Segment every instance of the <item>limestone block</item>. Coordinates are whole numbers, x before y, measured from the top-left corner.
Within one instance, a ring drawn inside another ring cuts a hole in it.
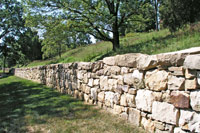
[[[117,76],[118,84],[119,85],[123,85],[124,84],[123,80],[123,76],[119,75]]]
[[[147,119],[144,117],[142,117],[141,124],[143,128],[144,126],[145,131],[146,131],[150,133],[154,133],[155,129],[155,127],[153,121],[151,119]]]
[[[126,95],[124,93],[122,96],[121,94],[120,105],[124,106],[128,106],[127,101]]]
[[[122,76],[123,74],[127,74],[129,70],[127,67],[123,67],[122,66],[121,71]]]
[[[128,120],[128,114],[125,112],[124,112],[120,114],[120,117],[125,120]]]
[[[200,91],[194,91],[190,93],[190,102],[192,109],[196,111],[200,111]]]
[[[129,54],[119,55],[115,56],[115,61],[116,61],[118,66],[125,67],[131,67],[136,68],[137,66],[137,60],[138,56],[142,55],[138,53],[134,54],[136,53],[131,53]]]
[[[165,124],[161,122],[157,121],[153,121],[154,125],[156,128],[156,129],[163,130],[161,131],[165,130]]]
[[[89,79],[88,86],[93,87],[94,84],[94,80],[93,79]]]
[[[195,113],[195,112],[185,110],[181,110],[180,113],[179,126],[183,129],[188,130],[192,132],[200,132],[200,114]]]
[[[129,85],[133,85],[134,81],[134,80],[131,73],[127,74],[125,74],[124,77],[124,83],[128,84]]]
[[[91,88],[91,98],[95,101],[97,101],[97,88]]]
[[[132,74],[134,84],[133,82],[133,85],[135,89],[139,89],[144,88],[144,76],[143,72],[138,70],[134,70]]]
[[[88,84],[86,83],[88,83],[88,78],[87,73],[85,74],[84,75],[83,79],[84,83]]]
[[[109,90],[112,91],[114,91],[117,87],[117,82],[119,82],[115,79],[108,79]]]
[[[139,56],[137,64],[137,68],[141,70],[148,70],[156,67],[157,65],[157,56],[155,55],[147,55],[143,54]]]
[[[105,105],[109,107],[112,107],[113,109],[113,103],[114,93],[112,92],[105,92]]]
[[[123,85],[121,86],[123,91],[126,92],[128,92],[129,88],[129,86],[127,85]]]
[[[104,102],[105,93],[104,92],[100,92],[99,94],[98,92],[98,101],[103,102]]]
[[[168,90],[163,92],[162,93],[162,101],[165,102],[170,103],[170,91]]]
[[[103,59],[103,63],[104,63],[111,66],[117,65],[116,62],[115,57],[107,57]]]
[[[108,86],[108,77],[106,76],[101,76],[100,79],[100,86],[101,90],[107,90]]]
[[[118,105],[114,104],[114,114],[120,114],[122,111],[122,107]]]
[[[86,86],[85,91],[85,93],[90,94],[91,88],[88,86]]]
[[[174,133],[187,133],[187,132],[182,130],[181,128],[177,127],[175,128],[174,129]]]
[[[163,102],[164,103],[155,101],[153,102],[152,115],[153,119],[154,119],[164,122],[169,123],[175,125],[177,125],[178,121],[179,113],[178,109],[176,109],[173,105]]]
[[[196,78],[191,80],[186,80],[185,83],[185,89],[188,90],[193,90],[197,89],[197,79]]]
[[[173,91],[171,94],[170,98],[170,102],[177,108],[189,108],[190,106],[190,98],[189,94],[188,94],[184,92],[177,91]]]
[[[130,122],[131,123],[137,126],[140,126],[141,116],[141,114],[139,110],[133,108],[129,108],[129,115],[128,119]]]
[[[92,63],[88,62],[80,62],[79,61],[78,66],[79,69],[90,70],[92,66]]]
[[[85,94],[84,95],[84,100],[85,102],[89,102],[89,95]]]
[[[96,86],[99,85],[100,81],[99,79],[95,79],[94,82],[95,87]]]
[[[116,75],[120,74],[121,68],[117,66],[112,66],[110,67],[111,69],[110,68],[111,74],[115,74]]]
[[[200,54],[196,54],[198,55],[188,55],[185,60],[184,63],[184,67],[188,68],[189,69],[195,69],[200,70]]]
[[[137,91],[138,90],[134,88],[130,88],[128,91],[129,94],[136,95]]]
[[[173,74],[171,75],[180,76],[184,76],[185,74],[185,69],[182,67],[169,67],[168,70]]]
[[[136,107],[135,100],[135,96],[130,94],[126,94],[126,98],[128,106],[131,107]]]
[[[171,90],[183,90],[184,88],[185,79],[181,77],[178,78],[178,77],[170,75],[169,77],[168,75],[168,89]]]
[[[195,70],[186,69],[185,74],[185,78],[189,79],[194,78],[196,78],[197,71]]]
[[[152,106],[153,102],[157,100],[159,101],[161,99],[162,93],[154,92],[147,90],[138,90],[137,93],[135,100],[136,102],[136,107],[139,109],[144,110],[142,111],[152,112]]]
[[[82,80],[84,76],[83,72],[79,71],[77,73],[77,78],[81,80]]]
[[[120,96],[122,96],[118,93],[115,93],[114,96],[113,100],[114,104],[115,104],[119,105],[120,103]]]
[[[99,62],[94,62],[92,65],[92,72],[95,72],[102,68],[103,68],[103,62],[101,61],[97,61]]]
[[[167,82],[169,74],[168,72],[161,70],[163,71],[155,70],[151,72],[147,72],[145,76],[145,81],[146,87],[147,87],[152,90],[159,91],[168,89],[167,88]]]
[[[116,92],[120,94],[123,92],[122,89],[122,85],[118,85],[117,88],[114,89],[114,92]]]

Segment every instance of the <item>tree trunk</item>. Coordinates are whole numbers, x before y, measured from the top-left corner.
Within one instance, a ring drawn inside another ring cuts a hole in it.
[[[114,25],[113,23],[113,40],[112,38],[113,51],[115,51],[119,48],[120,48],[119,34],[118,20],[117,15],[116,18]]]
[[[3,63],[3,73],[5,73],[5,68],[6,64],[5,66],[6,62],[6,56],[4,56]]]

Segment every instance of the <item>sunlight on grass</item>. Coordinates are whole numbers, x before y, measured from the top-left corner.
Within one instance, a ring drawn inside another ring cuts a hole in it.
[[[142,132],[144,130],[136,128],[132,125],[131,125],[115,116],[100,109],[94,106],[90,105],[83,104],[83,102],[75,99],[67,95],[61,94],[54,90],[39,84],[26,80],[12,76],[0,79],[0,111],[1,109],[0,118],[0,132],[17,132],[21,133],[26,132],[49,132],[53,133],[72,132],[77,132],[86,133],[91,132],[100,133],[105,132],[109,133],[118,132],[118,133],[131,132],[137,133],[138,132]]]

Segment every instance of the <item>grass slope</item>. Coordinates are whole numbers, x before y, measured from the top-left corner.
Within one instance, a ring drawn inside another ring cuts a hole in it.
[[[120,39],[121,48],[117,51],[115,52],[111,51],[112,47],[111,43],[107,42],[101,42],[96,44],[83,47],[79,47],[75,49],[72,49],[62,54],[62,58],[61,59],[57,57],[44,61],[35,61],[29,64],[28,67],[40,65],[44,65],[56,63],[65,63],[79,61],[95,61],[103,58],[103,57],[115,55],[117,54],[134,53],[156,54],[161,53],[174,51],[200,46],[200,22],[190,27],[185,27],[184,30],[181,30],[173,34],[172,34],[167,30],[162,30],[158,32],[154,31],[155,32],[145,33],[130,33]]]
[[[83,104],[83,102],[75,99],[67,95],[61,94],[52,89],[46,87],[42,85],[26,80],[12,76],[11,76],[1,79],[0,80],[0,132],[14,132],[18,133],[29,132],[43,132],[60,133],[64,132],[69,133],[77,132],[86,133],[90,132],[93,133],[100,133],[104,132],[111,133],[125,133],[132,132],[136,133],[143,132],[142,130],[137,128],[114,116],[93,106]]]

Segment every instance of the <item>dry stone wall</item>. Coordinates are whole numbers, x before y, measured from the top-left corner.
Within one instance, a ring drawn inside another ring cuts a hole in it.
[[[200,132],[200,47],[198,47],[176,52],[155,55],[135,54],[118,55],[113,57],[107,57],[100,61],[91,63],[89,62],[82,62],[63,64],[56,64],[44,66],[40,66],[31,68],[19,68],[15,70],[15,75],[27,79],[38,82],[57,89],[61,92],[72,95],[76,98],[82,99],[86,102],[97,105],[127,120],[135,125],[143,127],[148,132],[164,133],[171,132],[179,133],[192,132]]]

